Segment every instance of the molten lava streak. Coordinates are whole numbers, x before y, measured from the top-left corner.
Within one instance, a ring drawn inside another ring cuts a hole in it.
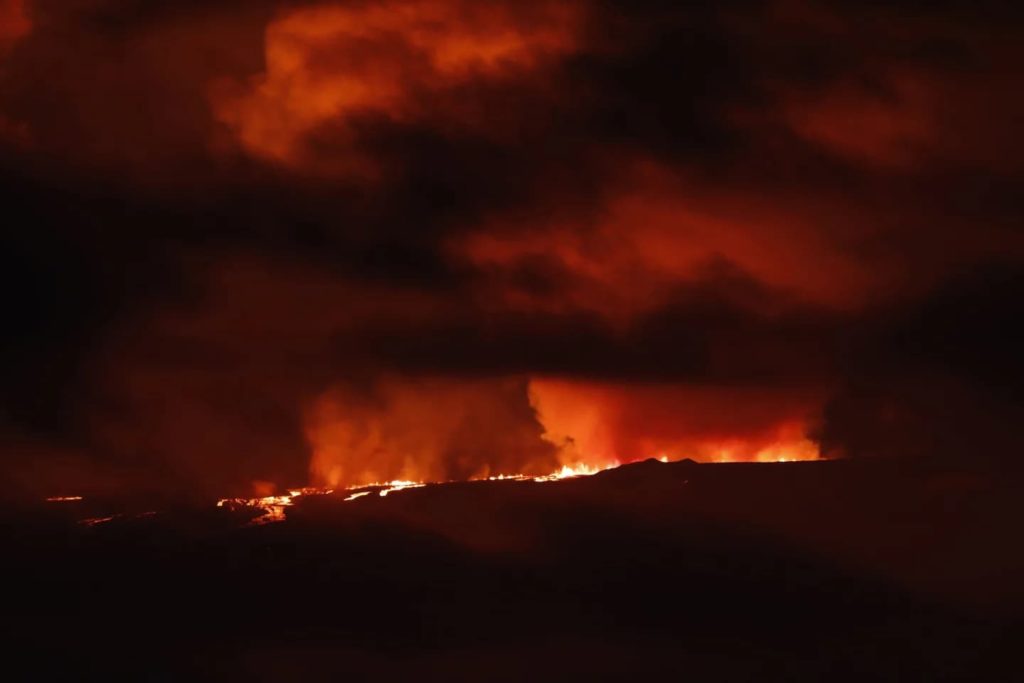
[[[260,525],[284,521],[287,515],[286,508],[291,507],[298,498],[309,496],[326,496],[336,492],[332,489],[308,487],[289,490],[287,494],[248,498],[239,497],[220,499],[215,505],[230,510],[255,510],[261,513],[250,521],[248,525]],[[559,469],[547,475],[534,476],[521,474],[500,474],[473,481],[519,481],[543,483],[593,475],[619,466],[618,461],[604,466],[594,466],[583,463],[564,465]],[[377,492],[380,497],[385,497],[393,492],[451,482],[426,482],[406,480],[395,480],[387,482],[376,482],[342,489],[347,495],[342,502],[351,502]],[[142,518],[157,515],[156,511],[132,515],[118,514],[107,516],[82,519],[78,523],[89,528],[118,519]],[[80,496],[54,496],[46,498],[46,502],[76,502],[84,499]],[[780,457],[777,462],[787,462],[792,458]],[[657,459],[663,463],[668,461],[668,457],[662,456]]]
[[[546,482],[582,476],[589,476],[608,469],[612,469],[619,466],[618,462],[613,464],[601,467],[590,466],[584,463],[580,463],[572,466],[564,465],[558,470],[548,475],[533,477],[533,481],[542,482]]]
[[[217,502],[217,507],[224,507],[230,510],[247,509],[257,509],[263,511],[261,515],[253,519],[249,524],[256,525],[282,521],[286,518],[285,508],[291,506],[296,498],[306,495],[330,495],[334,490],[324,489],[303,488],[290,490],[287,495],[269,496],[254,498],[232,498],[222,499]]]
[[[291,507],[296,499],[305,496],[318,496],[334,494],[334,489],[303,488],[290,490],[287,495],[281,495],[252,498],[228,498],[219,500],[216,505],[230,510],[252,509],[261,511],[261,514],[250,521],[249,525],[261,525],[286,520],[286,508]],[[603,467],[594,467],[582,463],[572,466],[566,465],[549,475],[533,476],[514,474],[489,476],[485,481],[523,481],[548,482],[583,476],[589,476],[604,470],[617,467],[618,463]],[[424,487],[432,483],[446,483],[444,482],[423,482],[404,480],[395,480],[388,482],[377,482],[348,488],[343,490],[351,493],[342,500],[348,502],[367,496],[375,490],[384,498],[391,493],[407,489]]]
[[[428,484],[424,482],[418,482],[403,480],[397,480],[384,484],[385,488],[380,489],[379,494],[382,498],[386,496],[391,492],[409,488],[416,488],[425,486]]]
[[[110,516],[92,518],[81,519],[78,523],[84,526],[91,527],[106,523],[116,519],[119,515],[112,515]]]

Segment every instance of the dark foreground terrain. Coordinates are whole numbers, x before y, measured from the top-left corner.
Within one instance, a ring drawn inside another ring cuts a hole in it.
[[[1021,476],[921,463],[864,461],[750,465],[663,464],[649,461],[590,477],[551,483],[509,481],[438,485],[345,502],[334,496],[301,498],[283,523],[245,527],[245,511],[185,508],[88,527],[78,523],[88,502],[7,509],[3,519],[7,592],[3,622],[7,680],[481,681],[656,680],[722,681],[1019,680],[1024,606],[1024,557],[1019,530],[1024,504]]]

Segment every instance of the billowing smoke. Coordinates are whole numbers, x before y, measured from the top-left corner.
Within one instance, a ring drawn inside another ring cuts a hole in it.
[[[809,428],[817,417],[818,397],[809,391],[806,395],[791,392],[723,387],[661,385],[645,386],[615,385],[535,378],[530,384],[531,401],[545,430],[545,439],[559,445],[565,462],[601,466],[650,458],[691,459],[710,462],[804,460],[818,458],[818,447],[808,437]]]
[[[470,380],[381,378],[362,390],[352,387],[336,387],[321,397],[311,409],[306,430],[313,452],[311,474],[315,483],[332,487],[398,480],[427,481],[462,480],[507,474],[546,474],[558,468],[557,449],[541,439],[542,429],[525,398],[527,384],[521,379]]]
[[[8,0],[0,3],[0,182],[6,221],[0,240],[0,296],[8,317],[0,355],[0,466],[20,488],[162,488],[218,495],[307,482],[341,485],[393,478],[453,479],[645,458],[772,459],[842,455],[986,456],[1019,451],[1022,402],[1013,322],[1020,316],[1022,114],[1020,8],[1000,1],[924,3],[901,9],[836,2],[606,2],[595,0],[298,0]]]

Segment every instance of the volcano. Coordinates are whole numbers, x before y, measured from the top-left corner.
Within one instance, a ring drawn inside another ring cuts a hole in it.
[[[37,681],[697,681],[1015,681],[1024,637],[1024,460],[1024,134],[1024,2],[1007,0],[864,2],[809,0],[0,0],[0,536],[5,574],[2,679]]]

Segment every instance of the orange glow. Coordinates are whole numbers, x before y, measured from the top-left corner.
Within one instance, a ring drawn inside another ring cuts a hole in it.
[[[80,520],[79,523],[84,526],[91,527],[109,522],[119,517],[119,514],[110,516],[91,518]]]
[[[797,135],[834,153],[858,161],[886,166],[903,167],[912,165],[934,145],[938,136],[936,114],[940,108],[925,80],[907,74],[894,74],[888,80],[886,93],[870,92],[862,87],[841,84],[816,97],[806,96],[792,96],[786,106],[785,117]]]
[[[260,515],[252,519],[249,524],[255,526],[284,521],[287,516],[287,508],[292,507],[298,498],[314,496],[325,496],[333,494],[335,490],[309,487],[290,490],[287,495],[277,495],[253,498],[227,498],[219,500],[216,505],[231,510],[251,509],[261,511]],[[395,491],[426,486],[425,482],[419,482],[398,480],[384,483],[373,483],[355,487],[350,487],[344,492],[352,492],[342,500],[347,503],[369,495],[373,492],[365,489],[378,489],[379,496],[384,497]]]
[[[486,477],[492,471],[514,471],[540,475],[557,465],[554,449],[540,438],[541,430],[527,404],[525,382],[514,379],[468,380],[414,379],[391,378],[377,382],[370,390],[361,392],[341,386],[321,396],[307,415],[307,436],[312,447],[311,476],[315,485],[333,487],[385,486],[395,488],[395,483],[458,480]]]
[[[256,498],[227,498],[219,500],[216,505],[230,510],[253,509],[261,511],[260,515],[250,521],[249,525],[260,525],[284,521],[287,516],[287,508],[292,507],[298,498],[312,496],[324,496],[333,494],[334,490],[308,487],[289,491],[288,495],[271,496]],[[594,467],[583,464],[564,466],[549,474],[536,476],[521,474],[497,475],[475,480],[498,481],[519,481],[550,482],[591,475],[616,466],[618,463],[604,467]],[[350,494],[342,498],[342,502],[350,502],[371,495],[375,490],[380,497],[385,497],[394,492],[448,482],[431,482],[400,480],[387,482],[377,482],[349,487],[343,491]],[[112,520],[117,516],[87,520],[80,522],[90,526]]]
[[[664,461],[688,458],[707,462],[805,460],[818,458],[818,447],[807,434],[821,402],[817,389],[747,389],[732,387],[657,385],[619,385],[535,377],[526,385],[515,381],[394,379],[378,382],[367,394],[339,388],[321,396],[308,416],[307,432],[312,449],[311,476],[315,486],[350,489],[379,488],[379,495],[432,482],[490,479],[548,480],[590,474],[625,463],[654,458]]]
[[[261,510],[262,514],[252,520],[249,524],[258,525],[282,521],[286,518],[285,508],[292,506],[294,500],[303,496],[328,495],[334,492],[330,489],[317,489],[307,488],[289,490],[288,495],[275,495],[252,498],[232,498],[222,499],[217,502],[217,507],[224,507],[230,510],[249,508]]]
[[[488,476],[486,481],[524,481],[547,482],[592,475],[619,466],[618,462],[601,466],[592,466],[581,462],[574,465],[564,465],[559,469],[549,474],[534,476],[522,474],[503,474]]]
[[[651,386],[647,387],[621,386],[564,380],[536,378],[530,382],[530,399],[545,429],[544,438],[559,447],[564,462],[603,468],[619,463],[656,458],[663,461],[689,458],[707,462],[809,460],[819,457],[817,445],[807,437],[808,422],[818,404],[813,395],[762,394],[757,391],[710,387]]]
[[[574,465],[564,465],[558,470],[550,474],[533,478],[533,481],[541,482],[554,481],[584,476],[590,476],[599,472],[617,467],[620,463],[616,462],[613,464],[608,464],[601,466],[593,466],[582,463],[578,463]]]
[[[430,118],[459,116],[457,105],[444,112],[440,94],[471,81],[509,77],[529,71],[572,50],[579,12],[574,3],[562,2],[534,2],[530,8],[464,0],[386,0],[381,2],[320,5],[288,11],[270,24],[265,36],[265,72],[246,84],[219,83],[214,89],[213,106],[216,116],[232,130],[243,147],[256,156],[295,166],[311,159],[304,139],[329,126],[333,140],[355,140],[349,127],[356,116],[380,117],[399,122]],[[367,160],[352,159],[344,171],[359,172]]]
[[[524,224],[503,219],[449,243],[452,258],[483,271],[495,285],[480,290],[481,303],[493,307],[552,312],[591,311],[623,323],[666,304],[679,287],[700,281],[725,265],[761,284],[805,302],[836,308],[854,308],[886,278],[886,273],[868,269],[844,244],[845,233],[862,228],[849,219],[837,218],[833,209],[801,198],[759,197],[750,193],[710,188],[654,164],[634,164],[592,222],[558,218],[548,222]],[[514,275],[531,264],[547,264],[559,284],[555,291],[517,287]],[[738,303],[757,305],[757,300]]]
[[[763,448],[750,457],[743,450],[743,445],[736,442],[723,442],[715,446],[707,445],[707,460],[714,462],[727,462],[749,460],[760,462],[788,462],[818,458],[817,447],[805,439],[787,443],[776,443]],[[308,487],[290,491],[288,495],[274,496],[259,498],[230,498],[218,500],[217,506],[233,510],[249,508],[261,511],[260,515],[250,521],[249,525],[260,525],[285,521],[287,517],[287,508],[292,507],[298,498],[310,496],[324,496],[334,494],[333,490]],[[590,476],[619,467],[619,462],[600,465],[590,465],[583,463],[564,465],[551,473],[542,475],[514,474],[502,474],[473,479],[470,481],[511,481],[545,483]],[[378,482],[346,488],[342,502],[351,502],[369,496],[375,491],[381,498],[395,492],[454,482],[450,481],[431,482],[396,480],[389,482]],[[84,520],[82,524],[93,525],[113,520],[116,516]],[[670,460],[665,454],[656,458],[664,464]]]
[[[385,488],[381,489],[378,494],[382,497],[386,497],[390,492],[404,490],[402,489],[417,488],[425,486],[427,485],[425,483],[409,481],[396,480],[387,484]]]
[[[217,503],[217,507],[224,507],[230,510],[247,508],[260,509],[263,514],[252,520],[251,524],[255,525],[283,521],[285,517],[285,508],[291,505],[294,496],[290,495],[270,496],[250,499],[240,498],[221,499]]]
[[[83,500],[83,496],[55,496],[46,498],[46,502],[74,502]]]
[[[712,442],[697,448],[697,458],[713,462],[735,462],[752,461],[768,463],[773,462],[793,462],[819,459],[820,455],[819,446],[804,435],[805,428],[801,423],[783,424],[779,430],[777,440],[767,445],[754,444],[741,440],[728,440],[716,443]]]

